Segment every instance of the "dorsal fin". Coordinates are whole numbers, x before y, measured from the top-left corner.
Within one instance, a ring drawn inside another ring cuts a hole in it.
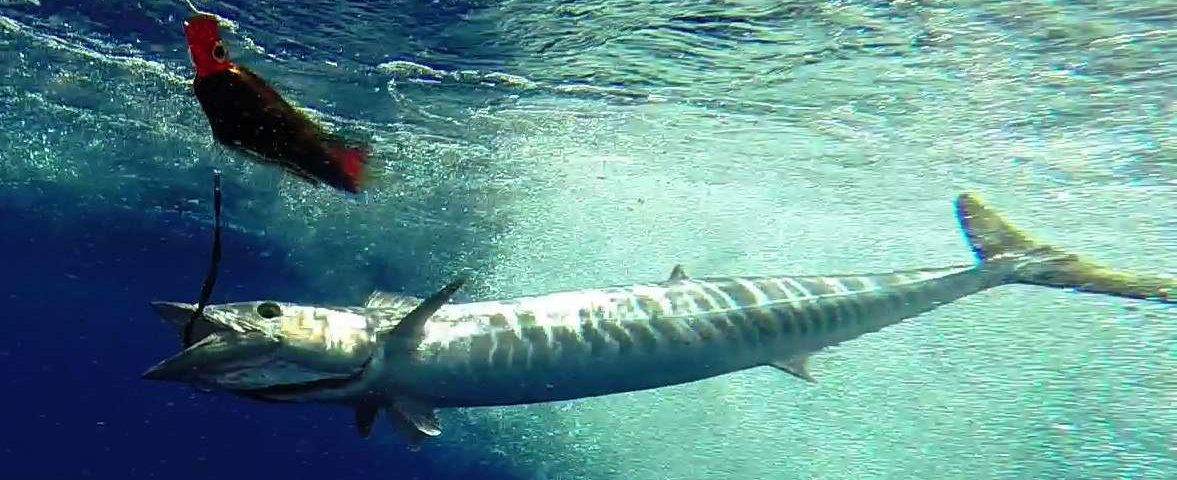
[[[389,331],[381,335],[380,341],[387,344],[393,342],[397,343],[393,345],[385,345],[385,355],[415,349],[424,337],[424,328],[427,320],[451,298],[468,280],[466,276],[461,276],[421,302]]]
[[[676,264],[673,268],[669,278],[670,281],[684,280],[689,278],[681,264]]]
[[[381,291],[377,290],[372,292],[365,301],[364,307],[369,308],[390,308],[409,305],[415,305],[420,303],[422,299],[412,296]]]

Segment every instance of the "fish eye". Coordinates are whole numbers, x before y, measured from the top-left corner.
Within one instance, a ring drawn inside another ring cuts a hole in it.
[[[215,45],[212,50],[212,55],[214,59],[218,62],[226,62],[228,53],[227,49],[222,41],[218,41]]]
[[[256,307],[257,314],[263,318],[270,319],[282,316],[282,311],[280,306],[273,302],[263,302]]]

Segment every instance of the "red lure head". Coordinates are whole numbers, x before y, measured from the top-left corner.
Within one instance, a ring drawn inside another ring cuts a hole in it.
[[[206,14],[196,14],[186,20],[184,24],[190,55],[194,65],[197,77],[203,77],[215,74],[228,69],[233,66],[229,60],[227,46],[221,41],[217,17]]]

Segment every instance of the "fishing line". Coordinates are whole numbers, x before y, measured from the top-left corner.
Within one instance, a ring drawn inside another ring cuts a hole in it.
[[[185,326],[183,334],[183,344],[185,349],[193,343],[191,338],[196,322],[201,316],[204,309],[207,305],[212,293],[213,288],[217,279],[221,257],[222,241],[222,200],[221,173],[219,169],[214,169],[213,187],[214,197],[214,221],[213,242],[209,267],[203,284],[199,301],[195,310]]]
[[[191,9],[193,13],[200,14],[207,14],[207,12],[200,11],[192,2],[191,0],[186,0],[184,1],[188,4],[186,5]]]

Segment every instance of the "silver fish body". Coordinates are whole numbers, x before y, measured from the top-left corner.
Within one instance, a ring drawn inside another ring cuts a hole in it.
[[[778,277],[678,278],[666,282],[557,293],[499,301],[449,305],[439,310],[427,326],[425,339],[407,364],[390,368],[381,380],[441,408],[520,404],[572,399],[674,385],[754,367],[777,364],[802,368],[804,356],[874,331],[1000,283],[1000,276],[983,268],[967,266],[869,275]]]
[[[460,304],[447,303],[466,280],[459,278],[426,299],[377,291],[359,307],[308,306],[268,301],[208,306],[192,330],[199,341],[147,371],[145,378],[183,382],[226,390],[257,400],[343,404],[354,408],[360,434],[368,435],[381,409],[412,444],[441,432],[435,413],[438,408],[512,405],[575,399],[675,385],[760,366],[771,366],[805,380],[814,381],[805,364],[811,354],[911,318],[980,291],[1012,283],[1039,285],[1171,304],[1177,302],[1177,280],[1167,276],[1151,276],[1117,271],[1028,238],[968,193],[956,198],[957,217],[978,262],[969,265],[857,275],[690,278],[677,266],[665,281]],[[179,329],[187,324],[192,305],[156,302],[157,311]]]

